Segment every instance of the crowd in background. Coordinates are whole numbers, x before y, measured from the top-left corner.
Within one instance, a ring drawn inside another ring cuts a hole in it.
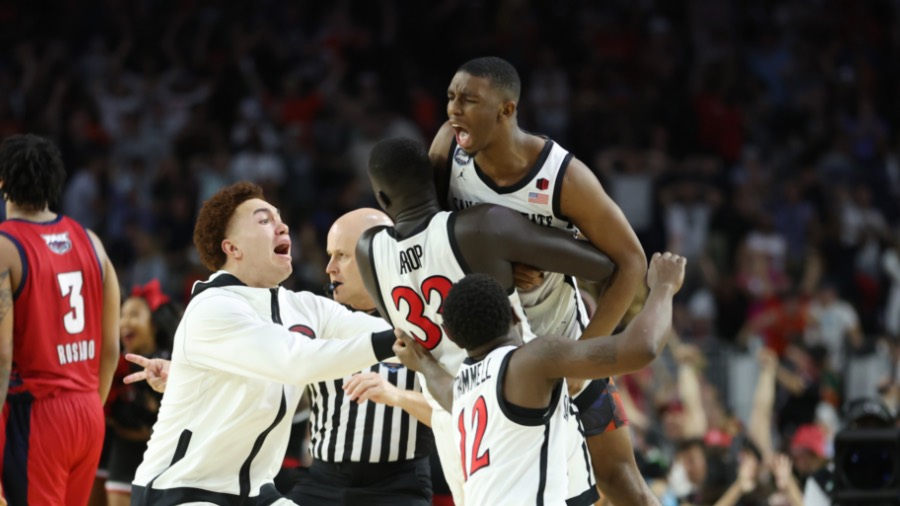
[[[847,401],[860,396],[881,396],[894,411],[900,401],[900,128],[900,2],[888,0],[612,1],[444,0],[426,3],[407,0],[311,2],[111,1],[0,2],[0,137],[27,131],[48,136],[60,145],[70,177],[59,209],[100,234],[126,288],[156,279],[174,300],[184,303],[193,281],[205,275],[191,244],[195,212],[220,186],[242,179],[259,183],[290,225],[296,264],[288,287],[318,291],[326,282],[324,236],[336,216],[373,202],[365,175],[368,151],[379,139],[402,136],[429,142],[445,118],[446,87],[457,67],[469,58],[496,54],[514,63],[523,80],[518,123],[528,130],[550,136],[592,167],[650,252],[668,249],[689,258],[689,275],[676,307],[674,352],[648,370],[621,380],[646,477],[672,476],[674,468],[697,488],[713,479],[691,467],[691,444],[699,439],[705,458],[715,458],[752,427],[752,418],[766,412],[772,448],[756,448],[761,453],[785,450],[797,463],[809,455],[826,462]],[[719,479],[726,486],[739,475],[736,464]],[[736,371],[758,380],[735,383]]]

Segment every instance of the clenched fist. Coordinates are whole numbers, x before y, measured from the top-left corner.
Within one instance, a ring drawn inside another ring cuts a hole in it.
[[[655,288],[670,285],[676,293],[681,287],[684,279],[685,272],[686,258],[667,252],[662,254],[656,252],[652,257],[647,275],[647,279],[648,287],[652,290]]]

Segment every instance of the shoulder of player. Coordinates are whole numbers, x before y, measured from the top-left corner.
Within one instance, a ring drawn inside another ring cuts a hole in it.
[[[566,165],[559,170],[564,171],[561,181],[563,191],[570,190],[576,190],[583,189],[584,182],[595,182],[599,183],[599,180],[592,170],[582,161],[573,155]]]
[[[10,237],[4,234],[0,234],[0,270],[5,271],[18,265],[21,264],[21,260],[17,245]]]
[[[370,250],[371,244],[376,235],[389,228],[391,228],[383,224],[382,226],[376,226],[366,230],[361,234],[356,244],[355,255],[357,260],[357,264],[362,268],[368,269],[368,262],[370,259]]]
[[[102,241],[96,233],[86,227],[84,230],[87,234],[89,239],[92,243],[101,261],[107,261],[107,255]]]
[[[449,150],[455,134],[449,120],[444,123],[435,136],[429,150],[429,157],[432,161],[432,165],[437,169],[444,170],[449,156]]]

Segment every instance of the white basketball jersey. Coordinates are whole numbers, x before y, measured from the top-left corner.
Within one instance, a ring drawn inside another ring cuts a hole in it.
[[[576,234],[578,229],[560,212],[560,194],[563,177],[572,157],[566,150],[551,140],[547,140],[541,154],[529,173],[519,182],[510,186],[497,186],[475,163],[474,158],[457,146],[454,138],[451,147],[449,161],[449,180],[448,201],[454,209],[459,210],[481,203],[500,205],[519,212],[536,224],[559,228]],[[586,313],[574,278],[558,273],[547,273],[543,284],[534,290],[520,294],[524,310],[535,335],[561,335],[577,339],[587,323]]]
[[[457,424],[456,438],[461,454],[461,467],[465,479],[464,492],[466,503],[473,505],[529,505],[564,506],[568,495],[568,480],[566,467],[569,402],[564,379],[556,386],[548,409],[528,409],[510,405],[502,397],[503,378],[510,358],[517,347],[505,346],[494,350],[477,363],[467,357],[454,380],[453,419]]]
[[[455,213],[441,212],[435,215],[419,229],[405,237],[401,237],[394,228],[387,228],[377,233],[372,239],[370,255],[378,287],[378,294],[393,326],[418,339],[451,374],[455,374],[466,355],[464,351],[446,338],[442,325],[442,304],[452,285],[470,273],[456,243],[454,232]],[[514,291],[509,297],[513,310],[520,316],[523,326],[520,330],[524,338],[533,338],[524,315],[518,293]]]

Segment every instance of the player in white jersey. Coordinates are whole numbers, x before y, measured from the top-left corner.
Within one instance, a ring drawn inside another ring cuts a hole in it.
[[[637,237],[619,208],[604,191],[596,177],[587,166],[551,140],[525,132],[517,125],[517,109],[521,83],[515,68],[501,58],[487,57],[468,61],[459,68],[448,88],[448,120],[435,137],[430,152],[439,196],[447,199],[447,209],[458,209],[479,203],[497,204],[517,210],[539,224],[582,234],[616,263],[617,272],[599,298],[597,312],[587,324],[574,281],[558,274],[542,273],[526,268],[516,270],[519,289],[534,288],[522,293],[522,302],[531,326],[539,336],[544,331],[559,332],[568,337],[608,335],[612,333],[630,305],[646,271],[646,258]],[[616,504],[644,504],[657,502],[637,470],[624,412],[612,381],[601,380],[593,383],[576,398],[592,452],[595,474],[603,492]]]
[[[452,284],[472,272],[489,274],[504,286],[513,307],[518,308],[518,297],[514,285],[513,262],[525,262],[546,269],[565,272],[603,282],[613,273],[614,266],[605,255],[585,241],[580,241],[561,231],[536,225],[512,210],[497,206],[479,206],[453,213],[441,211],[431,180],[431,169],[425,148],[417,142],[404,139],[392,139],[378,143],[370,155],[369,174],[378,202],[395,223],[393,228],[374,228],[364,233],[357,245],[357,257],[361,275],[382,314],[387,316],[394,326],[414,336],[433,352],[445,369],[454,374],[465,356],[461,349],[445,339],[441,323],[441,306]],[[447,412],[437,409],[433,415],[432,425],[442,463],[458,460],[457,448],[446,446],[452,426]],[[576,496],[593,487],[587,476],[572,492]],[[452,488],[452,475],[458,466],[447,464],[443,468]],[[586,461],[583,455],[579,467],[586,469]],[[526,328],[525,337],[530,340],[533,336]],[[460,497],[458,485],[454,496]]]
[[[671,331],[673,297],[683,282],[685,259],[667,253],[654,255],[647,277],[650,293],[643,309],[623,332],[609,338],[574,341],[566,338],[542,337],[525,344],[511,328],[513,321],[503,288],[489,276],[479,274],[469,275],[454,285],[444,303],[444,325],[447,337],[466,350],[468,358],[453,379],[416,340],[402,334],[402,345],[395,344],[394,351],[404,364],[423,373],[434,396],[446,407],[452,410],[461,457],[460,464],[466,480],[464,492],[468,504],[567,505],[566,469],[561,463],[566,459],[568,402],[564,377],[592,378],[630,372],[645,367],[661,352]]]

